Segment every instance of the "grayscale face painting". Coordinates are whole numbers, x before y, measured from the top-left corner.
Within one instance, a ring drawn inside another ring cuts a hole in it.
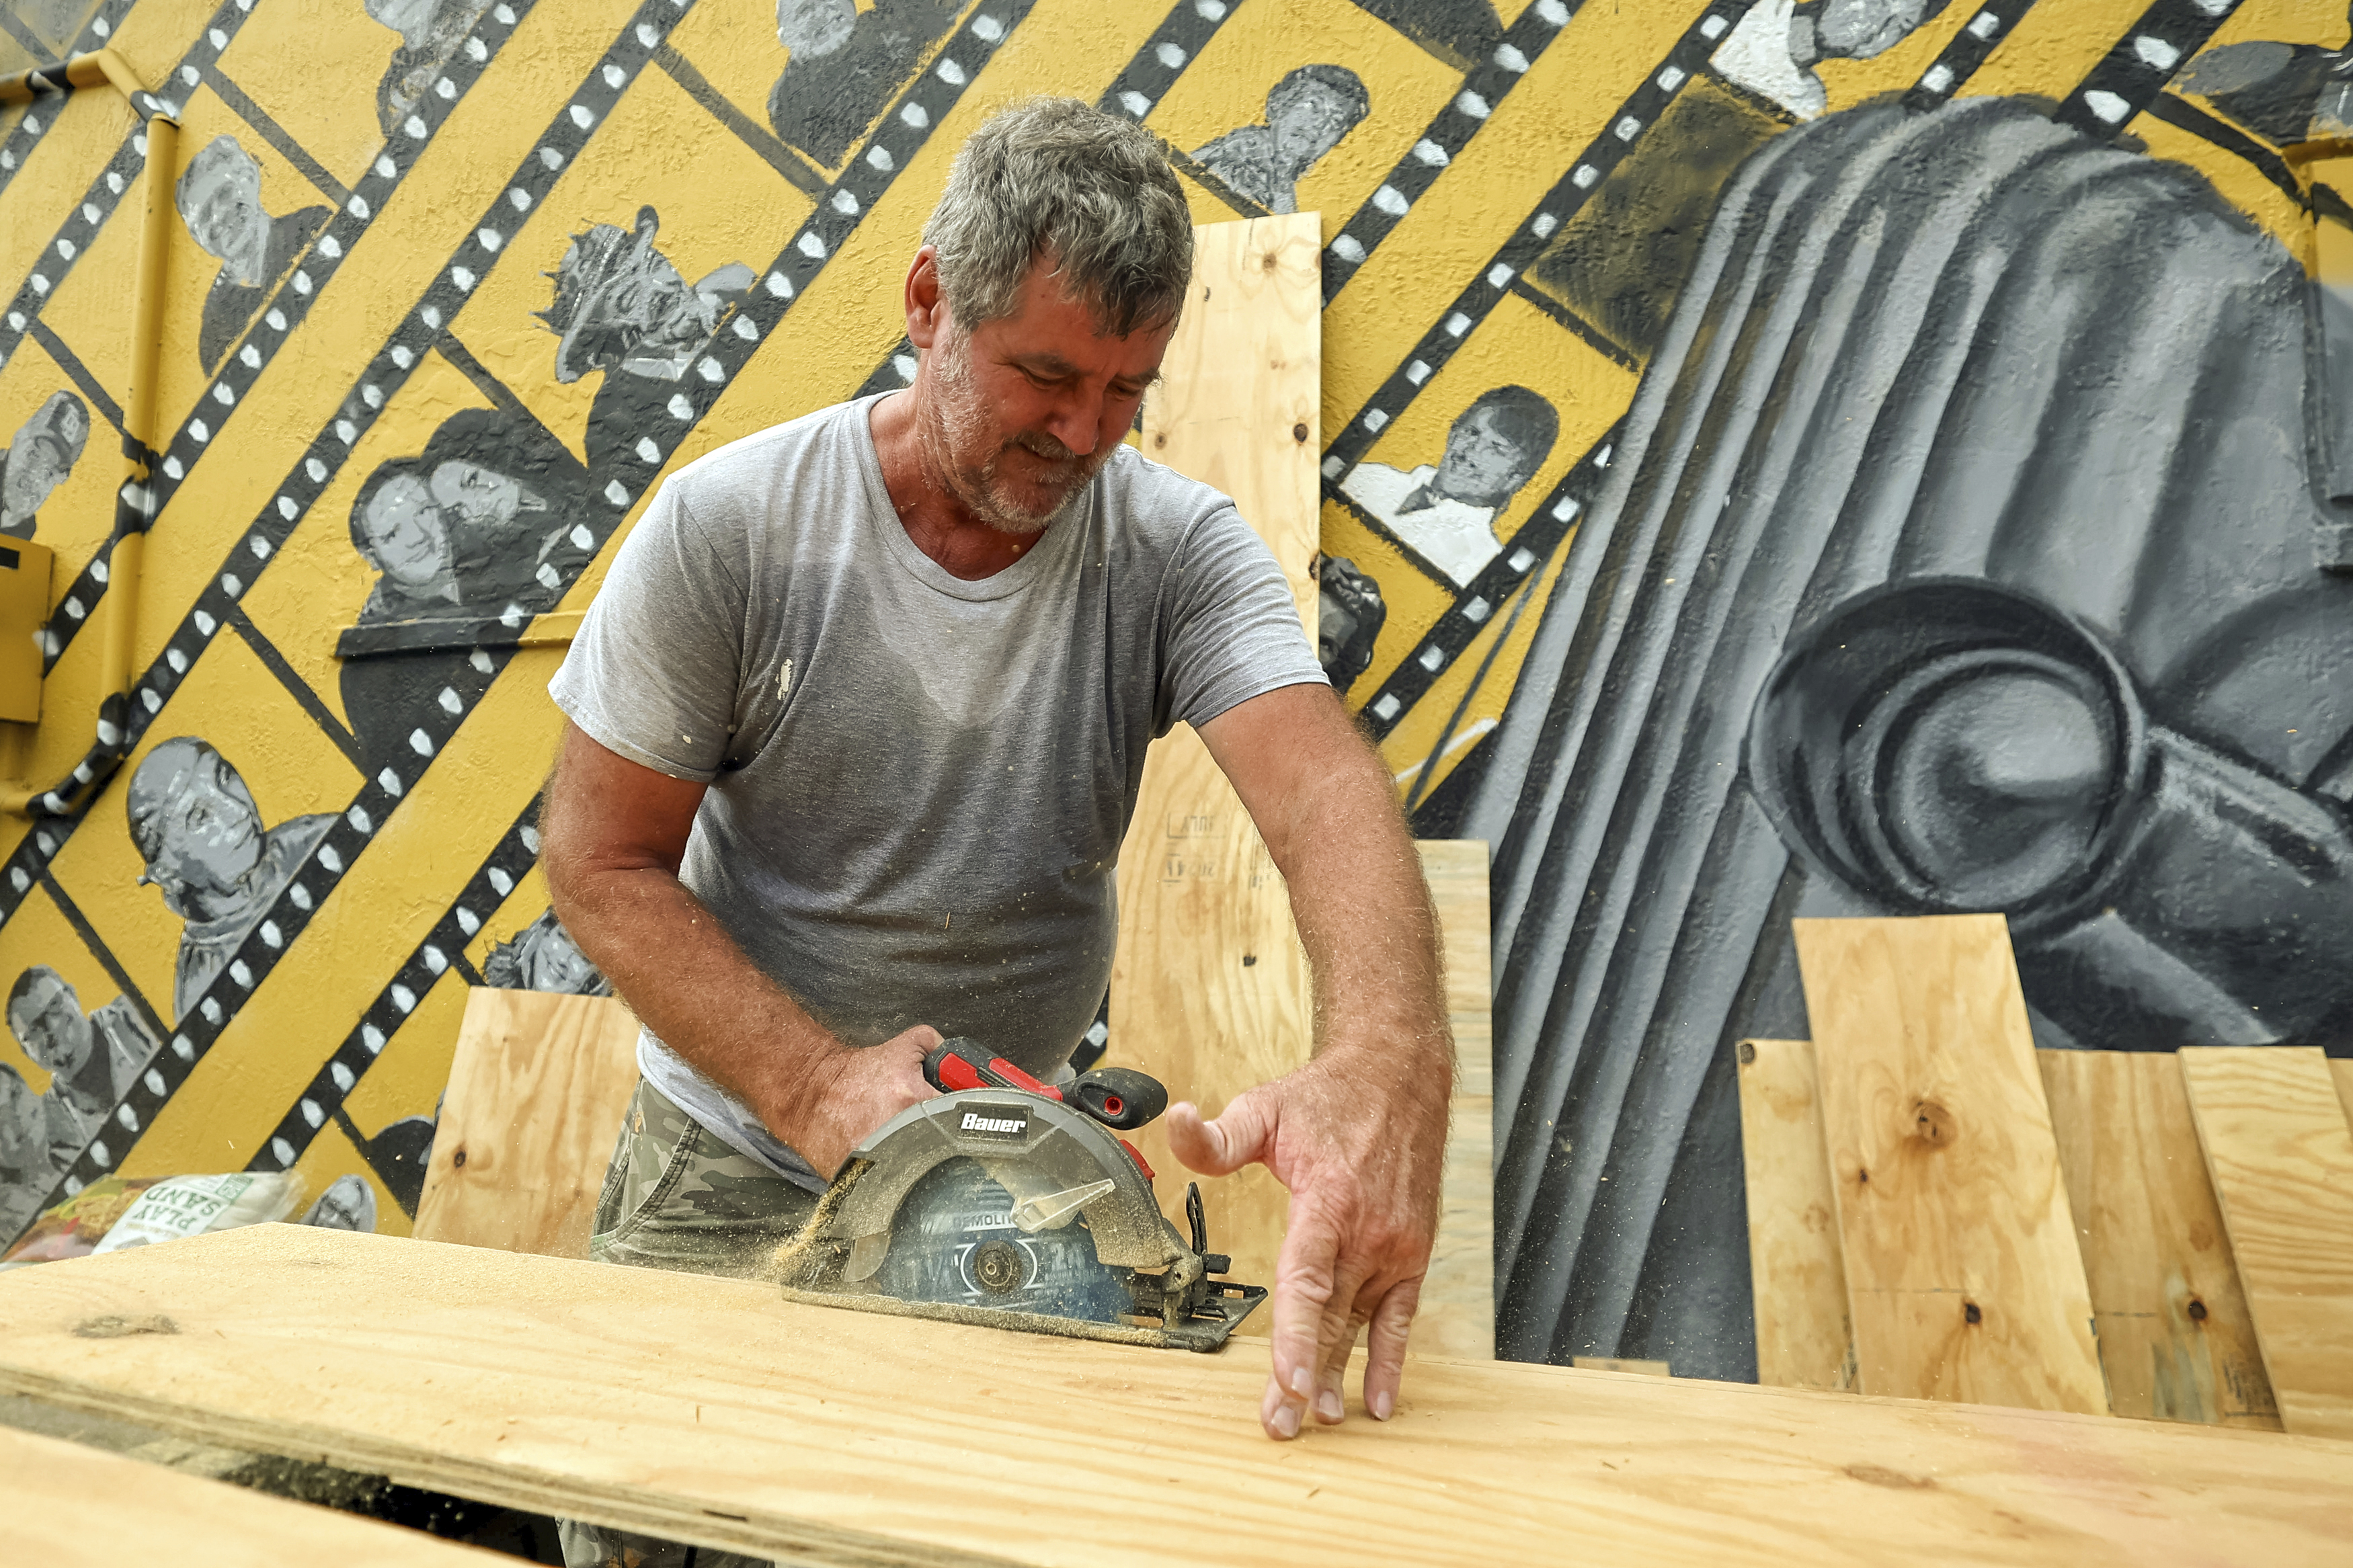
[[[1296,184],[1366,117],[1370,100],[1359,77],[1337,65],[1312,64],[1292,70],[1269,91],[1262,122],[1239,128],[1198,149],[1192,156],[1229,188],[1275,214],[1297,212]]]
[[[206,296],[197,336],[199,359],[208,372],[216,368],[266,301],[269,290],[291,267],[332,215],[325,205],[312,205],[275,216],[265,206],[260,163],[233,137],[221,134],[195,153],[175,185],[175,205],[192,239],[221,263]]]
[[[662,381],[677,381],[717,327],[723,314],[751,285],[753,270],[742,262],[729,263],[691,286],[655,245],[660,217],[651,206],[640,208],[633,230],[602,223],[572,238],[554,273],[555,300],[539,318],[559,339],[554,369],[558,382],[573,383],[593,371],[618,371]]]
[[[1467,584],[1502,548],[1493,521],[1548,458],[1557,435],[1558,416],[1549,402],[1528,388],[1509,384],[1485,393],[1452,422],[1440,461],[1405,469],[1377,462],[1358,462],[1341,480],[1340,490],[1361,516],[1381,527],[1456,585]]]
[[[87,405],[75,394],[61,390],[49,396],[16,433],[8,447],[0,452],[0,532],[26,538],[33,533],[36,515],[58,488],[68,479],[88,443],[90,421]]]

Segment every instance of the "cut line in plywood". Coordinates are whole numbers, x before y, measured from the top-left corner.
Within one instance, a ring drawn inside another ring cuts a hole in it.
[[[1489,1360],[1493,1354],[1493,1150],[1491,1038],[1491,924],[1488,846],[1482,840],[1423,840],[1417,843],[1437,916],[1445,964],[1451,1028],[1455,1041],[1457,1070],[1444,1166],[1440,1220],[1429,1271],[1424,1279],[1409,1345],[1414,1353]]]
[[[2119,1415],[2277,1430],[2281,1427],[2223,1222],[2207,1173],[2179,1064],[2171,1053],[2047,1050],[2037,1053],[2085,1268],[2113,1412]]]
[[[1152,745],[1116,875],[1120,928],[1110,990],[1114,1063],[1147,1071],[1212,1116],[1242,1091],[1306,1063],[1313,1052],[1312,984],[1283,883],[1241,803],[1193,730],[1181,724]],[[1197,227],[1195,267],[1182,319],[1144,408],[1139,448],[1145,456],[1226,492],[1277,557],[1313,644],[1316,592],[1309,569],[1317,546],[1320,377],[1319,215],[1308,213]],[[1261,1165],[1205,1184],[1212,1247],[1233,1258],[1232,1279],[1271,1286],[1287,1211],[1287,1194]],[[1181,1227],[1185,1175],[1156,1121],[1135,1137],[1159,1179],[1156,1195]],[[1271,1314],[1259,1311],[1243,1331],[1267,1333]]]
[[[2091,1302],[2006,926],[1999,914],[1904,919],[1795,921],[1793,928],[1813,1037],[1862,1393],[2103,1414],[2109,1409],[2094,1339]]]
[[[1854,1361],[1834,1192],[1824,1142],[1813,1047],[1810,1041],[1756,1039],[1740,1041],[1736,1049],[1759,1383],[1770,1385],[1846,1392],[1854,1386]]]
[[[2353,1136],[2328,1064],[2317,1047],[2273,1047],[2184,1048],[2178,1056],[2209,1174],[2217,1195],[2281,1420],[2288,1433],[2353,1439]]]
[[[413,1231],[418,1238],[571,1258],[586,1258],[594,1210],[638,1074],[635,1052],[638,1023],[619,999],[475,986],[470,993]]]

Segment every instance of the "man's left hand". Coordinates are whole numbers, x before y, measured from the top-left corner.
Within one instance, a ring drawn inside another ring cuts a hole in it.
[[[1273,1290],[1272,1370],[1260,1414],[1270,1436],[1294,1437],[1309,1407],[1327,1426],[1344,1418],[1343,1376],[1359,1331],[1370,1327],[1363,1394],[1366,1408],[1377,1419],[1388,1420],[1396,1407],[1408,1338],[1437,1227],[1451,1075],[1416,1072],[1431,1060],[1449,1061],[1443,1046],[1431,1050],[1326,1049],[1305,1066],[1237,1097],[1215,1121],[1206,1121],[1190,1102],[1171,1107],[1166,1124],[1172,1152],[1189,1168],[1213,1177],[1261,1162],[1291,1191],[1289,1215]]]

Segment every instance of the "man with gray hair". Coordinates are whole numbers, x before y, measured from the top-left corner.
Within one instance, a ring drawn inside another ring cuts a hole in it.
[[[1187,721],[1233,783],[1283,876],[1314,974],[1319,1047],[1311,1064],[1239,1097],[1213,1121],[1187,1103],[1167,1112],[1172,1148],[1210,1175],[1263,1162],[1293,1194],[1274,1300],[1273,1373],[1260,1414],[1271,1436],[1343,1416],[1341,1377],[1358,1329],[1371,1326],[1365,1405],[1388,1418],[1434,1227],[1452,1064],[1430,900],[1387,773],[1327,684],[1274,560],[1225,498],[1122,445],[1175,330],[1192,264],[1187,203],[1159,146],[1143,128],[1071,100],[1039,100],[1000,112],[962,148],[902,285],[908,336],[923,355],[910,388],[824,409],[723,447],[673,474],[633,530],[550,689],[569,718],[543,815],[544,864],[557,916],[643,1022],[641,1077],[594,1227],[593,1254],[618,1262],[746,1273],[797,1228],[851,1149],[891,1116],[932,1096],[919,1064],[943,1035],[971,1036],[1039,1078],[1055,1078],[1094,1017],[1113,962],[1114,868],[1152,738]]]

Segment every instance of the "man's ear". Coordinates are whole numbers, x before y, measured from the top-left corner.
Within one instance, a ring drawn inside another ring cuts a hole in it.
[[[947,313],[937,271],[934,247],[927,245],[920,247],[910,266],[903,290],[909,340],[917,349],[929,350],[940,340],[947,322]]]

